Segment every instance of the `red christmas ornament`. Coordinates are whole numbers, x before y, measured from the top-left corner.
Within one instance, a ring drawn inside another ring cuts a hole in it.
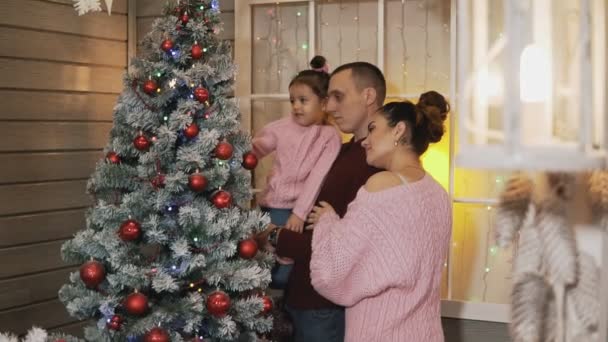
[[[199,127],[194,123],[189,124],[184,130],[184,134],[188,139],[192,139],[196,137],[197,136],[199,132]]]
[[[115,152],[112,151],[107,153],[106,158],[109,162],[113,164],[117,164],[120,163],[120,156]]]
[[[99,261],[92,260],[83,264],[80,268],[80,277],[84,284],[89,288],[96,288],[105,278],[105,270],[104,266]]]
[[[273,307],[273,303],[271,298],[268,296],[264,295],[263,298],[263,307],[262,314],[264,315],[270,313]]]
[[[133,140],[133,143],[136,149],[143,151],[147,150],[150,146],[150,141],[144,136],[140,134]]]
[[[180,18],[181,21],[183,25],[187,24],[189,20],[189,17],[187,12],[184,12]]]
[[[121,327],[123,322],[122,318],[118,315],[114,315],[109,321],[107,324],[107,327],[112,330],[119,330]]]
[[[193,60],[197,60],[200,59],[203,55],[203,48],[197,43],[195,43],[191,48],[191,56]]]
[[[240,241],[238,245],[238,252],[240,257],[244,259],[249,259],[253,258],[257,254],[258,248],[258,246],[255,240],[251,239],[245,239],[247,240]]]
[[[194,91],[194,96],[196,99],[198,101],[202,103],[208,100],[209,96],[209,94],[208,90],[202,87],[197,87]]]
[[[173,42],[169,39],[165,39],[161,44],[161,49],[166,52],[169,52],[173,47]]]
[[[228,192],[221,190],[219,191],[213,195],[212,200],[213,204],[217,207],[215,208],[221,209],[229,207],[232,203],[232,198],[231,196]]]
[[[134,220],[130,219],[125,221],[121,224],[118,234],[123,241],[133,241],[138,239],[141,235],[141,227],[139,223]]]
[[[229,296],[225,293],[221,291],[217,291],[210,294],[207,299],[206,304],[207,309],[209,313],[217,317],[224,316],[230,308],[230,300]]]
[[[243,160],[242,164],[245,169],[252,170],[256,167],[258,162],[257,158],[255,154],[251,152],[248,152],[243,155]]]
[[[233,148],[231,144],[227,142],[220,142],[216,147],[214,151],[215,155],[218,159],[226,160],[232,158]]]
[[[170,338],[167,332],[163,329],[159,327],[155,327],[147,333],[144,337],[144,342],[169,342]]]
[[[208,183],[206,177],[202,175],[203,174],[197,172],[197,173],[192,174],[189,176],[189,180],[188,185],[191,190],[196,192],[200,192],[204,191]]]
[[[164,187],[165,183],[165,177],[163,174],[159,173],[151,180],[151,183],[155,189],[158,189]]]
[[[148,300],[146,296],[138,292],[134,292],[127,297],[124,302],[124,305],[128,313],[132,315],[142,315],[147,312],[148,308]]]
[[[143,90],[146,94],[150,95],[155,94],[158,88],[158,85],[155,80],[149,79],[145,81],[143,85]]]

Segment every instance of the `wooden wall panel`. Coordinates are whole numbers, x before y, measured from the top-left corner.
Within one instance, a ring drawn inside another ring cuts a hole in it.
[[[114,0],[112,6],[111,11],[112,15],[117,14],[127,14],[127,6],[128,0]],[[73,6],[75,0],[44,0],[44,1],[61,4]],[[105,4],[105,1],[101,1],[101,6],[103,10],[102,14],[107,14],[107,8]]]
[[[81,91],[111,93],[120,93],[123,88],[122,77],[124,70],[120,68],[95,66],[76,65],[37,61],[0,58],[0,73],[2,76],[0,79],[0,88],[19,89],[75,91]]]
[[[0,151],[38,151],[80,149],[99,149],[103,147],[108,140],[112,123],[88,122],[43,122],[33,125],[28,122],[5,122],[0,127],[0,134],[3,138],[0,141]]]
[[[85,327],[92,324],[96,322],[86,321],[77,321],[77,322],[65,325],[60,326],[55,328],[49,329],[49,332],[59,332],[73,336],[83,338],[84,336],[83,332]]]
[[[69,274],[76,269],[70,266],[69,268],[40,273],[32,275],[9,279],[0,281],[0,310],[4,310],[15,307],[26,305],[30,303],[50,300],[56,298],[58,289],[64,284],[69,282]]]
[[[50,240],[65,239],[69,238],[78,231],[86,228],[85,215],[85,208],[59,211],[4,217],[0,217],[0,249],[17,245],[45,242]]]
[[[69,152],[0,154],[0,163],[3,167],[0,170],[0,185],[9,183],[47,181],[67,179],[81,179],[88,178],[94,170],[95,163],[103,156],[102,151],[86,151],[82,152]]]
[[[103,65],[126,67],[127,61],[126,47],[125,42],[90,38],[74,35],[66,35],[61,33],[26,30],[8,27],[0,30],[0,49],[2,57],[32,58],[44,60]]]
[[[0,270],[0,279],[18,276],[23,274],[27,274],[51,270],[73,265],[65,264],[61,258],[60,249],[65,240],[55,241],[32,245],[6,248],[0,250],[0,260],[3,260],[3,266]]]
[[[63,304],[58,300],[53,300],[49,301],[4,311],[0,311],[0,331],[6,332],[8,331],[20,334],[24,334],[34,325],[46,328],[64,325],[77,321],[69,316]]]
[[[9,185],[0,186],[0,215],[12,215],[30,213],[43,211],[62,210],[66,209],[79,208],[90,205],[92,202],[90,197],[85,193],[86,189],[86,180],[79,180],[75,181],[69,181],[42,183]]]
[[[102,12],[89,14],[82,16],[78,16],[72,6],[49,2],[33,0],[2,0],[0,3],[0,25],[6,25],[21,28],[25,28],[73,34],[92,37],[126,41],[127,34],[126,29],[126,15],[117,14],[110,16]]]
[[[53,120],[68,121],[72,120],[111,121],[114,107],[118,98],[117,94],[74,93],[66,92],[53,92],[45,91],[33,92],[30,90],[0,90],[0,98],[2,98],[2,106],[0,106],[0,120]]]

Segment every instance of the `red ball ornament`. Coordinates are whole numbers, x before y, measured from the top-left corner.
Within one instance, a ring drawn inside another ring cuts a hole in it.
[[[170,340],[169,334],[163,329],[159,327],[155,327],[147,333],[144,337],[144,342],[169,342]]]
[[[208,183],[206,177],[202,175],[203,174],[196,172],[198,173],[191,174],[189,177],[188,185],[191,190],[196,192],[200,192],[204,191]]]
[[[208,90],[202,87],[196,87],[194,91],[194,96],[196,99],[198,101],[202,103],[208,100],[209,98],[209,94]]]
[[[247,240],[240,241],[238,245],[238,252],[240,257],[244,259],[252,259],[256,255],[258,250],[258,246],[255,240],[251,239],[247,239]]]
[[[232,198],[231,196],[228,192],[221,190],[219,191],[213,195],[212,200],[213,204],[217,207],[215,208],[221,209],[229,207],[232,203]]]
[[[263,298],[263,307],[262,314],[266,315],[266,314],[270,313],[273,307],[273,303],[271,298],[268,296],[264,295]]]
[[[245,169],[249,170],[253,170],[257,166],[258,160],[255,154],[251,152],[248,152],[243,155],[243,160],[242,164]]]
[[[230,300],[229,296],[225,293],[221,291],[217,291],[210,294],[207,299],[206,304],[207,309],[209,313],[217,317],[224,316],[228,311],[230,307]]]
[[[184,134],[188,139],[192,139],[198,136],[199,131],[199,127],[194,123],[189,124],[184,130]]]
[[[135,148],[141,151],[146,151],[150,146],[150,141],[144,136],[140,134],[133,140],[133,145],[134,143]]]
[[[106,156],[106,158],[109,162],[113,164],[117,164],[121,162],[120,157],[116,152],[108,152]]]
[[[118,315],[114,315],[109,321],[107,324],[107,327],[112,330],[119,330],[121,327],[123,322],[122,318]]]
[[[214,151],[215,155],[218,159],[226,160],[232,158],[233,148],[231,144],[227,142],[220,142],[216,147]]]
[[[151,183],[155,189],[163,188],[165,184],[165,176],[162,174],[158,173],[155,177],[151,179]]]
[[[106,275],[104,266],[99,261],[92,260],[83,264],[80,268],[80,277],[84,284],[89,288],[96,288],[104,280]]]
[[[125,221],[121,224],[118,234],[123,241],[133,241],[138,239],[141,235],[141,227],[139,223],[134,220],[130,219]]]
[[[128,313],[132,315],[138,315],[136,316],[142,315],[147,312],[148,308],[148,300],[146,296],[138,292],[136,292],[129,295],[125,300],[124,305]]]
[[[161,49],[166,52],[169,52],[173,47],[173,42],[169,39],[165,39],[161,44]]]
[[[197,43],[195,43],[191,48],[191,55],[192,59],[196,60],[200,59],[203,55],[203,50],[201,46]]]
[[[143,85],[143,90],[146,94],[151,95],[157,92],[158,85],[155,80],[149,79],[145,81]]]
[[[181,15],[180,19],[183,25],[187,24],[189,20],[189,17],[187,12],[185,12]]]

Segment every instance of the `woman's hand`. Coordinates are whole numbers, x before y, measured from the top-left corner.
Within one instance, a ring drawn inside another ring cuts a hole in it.
[[[296,215],[292,213],[289,217],[285,225],[285,228],[295,232],[302,233],[304,228],[304,221],[301,219]]]
[[[308,216],[307,220],[308,226],[307,224],[306,229],[314,229],[314,226],[319,220],[322,215],[328,213],[332,214],[331,213],[335,214],[335,210],[334,209],[329,203],[325,202],[321,201],[323,202],[319,202],[320,206],[314,206],[311,212]]]

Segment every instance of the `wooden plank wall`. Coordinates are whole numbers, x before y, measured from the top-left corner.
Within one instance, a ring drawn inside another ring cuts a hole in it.
[[[85,193],[86,182],[107,140],[112,121],[112,109],[122,88],[122,76],[127,66],[127,0],[114,0],[111,17],[104,12],[79,17],[72,6],[73,0],[1,0],[0,5],[0,106],[0,258],[0,330],[22,334],[33,325],[73,333],[79,332],[82,324],[69,317],[62,303],[57,300],[57,292],[75,266],[67,265],[60,259],[60,246],[65,240],[84,227],[84,209],[92,203]]]

